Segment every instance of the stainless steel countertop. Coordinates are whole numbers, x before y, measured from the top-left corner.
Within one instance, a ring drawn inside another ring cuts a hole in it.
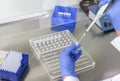
[[[94,26],[87,35],[81,43],[82,46],[95,61],[96,63],[96,65],[94,69],[81,73],[79,77],[81,81],[99,81],[113,76],[116,74],[120,73],[120,63],[119,65],[120,58],[120,54],[110,43],[115,36],[116,36],[114,31],[107,33],[104,34],[95,24]],[[49,29],[51,28],[43,29],[39,29],[39,26],[37,29],[38,24],[34,24],[36,23],[35,21],[27,23],[30,25],[28,25],[24,24],[20,26],[23,28],[29,28],[30,26],[34,26],[37,28],[35,29],[34,30],[20,33],[6,35],[2,35],[0,38],[0,44],[1,42],[0,49],[1,50],[7,51],[12,50],[14,50],[23,52],[29,54],[30,59],[29,60],[29,68],[24,74],[23,80],[21,81],[50,81],[50,80],[47,74],[43,68],[41,64],[36,58],[32,52],[30,48],[29,42],[29,39],[40,36],[46,34],[54,32]],[[87,20],[79,21],[77,22],[75,31],[74,36],[75,34],[76,38],[79,38],[84,31],[88,26],[90,24],[90,20],[86,19]],[[18,25],[11,25],[18,27],[19,30],[19,26]],[[11,31],[15,31],[17,30],[13,30]],[[9,25],[8,27],[5,28],[9,28]],[[31,25],[32,24],[34,25]]]

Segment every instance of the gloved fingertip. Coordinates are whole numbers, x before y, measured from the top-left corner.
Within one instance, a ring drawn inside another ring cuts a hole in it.
[[[82,54],[82,50],[79,50],[80,56]]]
[[[79,52],[79,50],[76,50],[71,52],[74,54],[78,54]]]
[[[80,48],[81,46],[79,43],[77,46],[76,44],[76,49]]]
[[[72,52],[76,47],[75,43],[72,43],[71,45],[67,47],[65,51],[70,52]]]
[[[68,47],[74,48],[76,46],[75,43],[73,43]]]
[[[81,45],[77,42],[75,42],[76,48],[77,49],[81,47]]]
[[[77,44],[77,45],[74,43],[73,43],[65,49],[66,50],[64,51],[69,53],[79,48],[80,48],[80,44]]]
[[[82,50],[78,50],[76,54],[79,58],[80,57],[82,53]]]
[[[71,52],[75,55],[81,55],[82,54],[82,50],[76,50]]]
[[[78,60],[82,53],[81,49],[80,51],[79,49],[77,54],[75,54],[75,58],[74,59],[75,61]]]
[[[76,53],[81,55],[82,54],[82,50],[78,50],[78,53]]]

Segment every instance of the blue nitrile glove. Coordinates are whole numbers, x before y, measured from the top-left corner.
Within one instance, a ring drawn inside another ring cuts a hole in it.
[[[67,76],[72,76],[77,77],[77,74],[75,72],[75,63],[80,56],[82,51],[77,49],[80,48],[80,45],[75,45],[74,43],[72,44],[61,52],[59,55],[60,63],[60,67],[61,75],[62,77]]]
[[[107,14],[109,18],[110,18],[115,29],[116,30],[120,30],[120,0],[115,0],[115,2],[114,2],[112,7],[108,10]]]
[[[98,5],[100,7],[107,3],[110,3],[112,1],[110,0],[101,0]]]
[[[120,0],[115,0],[115,1],[112,5],[112,6],[108,11],[107,13],[106,13],[111,20],[113,25],[115,29],[116,30],[120,30]],[[100,7],[106,3],[108,3],[112,0],[101,0],[99,4],[97,5]]]

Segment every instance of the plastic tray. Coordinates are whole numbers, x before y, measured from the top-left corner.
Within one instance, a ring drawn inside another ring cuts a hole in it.
[[[74,42],[78,43],[77,39],[69,32],[71,31],[66,30],[64,31],[59,32],[46,35],[38,37],[32,39],[31,38],[29,42],[35,54],[42,64],[44,68],[48,74],[51,79],[55,79],[60,78],[60,71],[59,62],[58,55],[60,51],[69,45],[73,42]],[[78,73],[86,71],[90,69],[94,68],[95,64],[94,60],[89,56],[85,50],[81,47],[81,48],[83,52],[83,53],[76,63],[76,72]]]
[[[25,71],[26,68],[27,70],[29,63],[28,65],[28,60],[29,58],[27,54],[25,54],[17,52],[10,52],[9,54],[8,52],[3,62],[0,66],[0,81],[21,81],[21,76],[22,76],[24,71]]]

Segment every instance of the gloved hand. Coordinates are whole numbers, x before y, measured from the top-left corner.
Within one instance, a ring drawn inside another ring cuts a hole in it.
[[[119,30],[120,30],[120,0],[115,0],[115,2],[108,12],[107,11],[108,18],[109,16],[112,21],[112,23],[116,31]]]
[[[112,5],[112,6],[108,11],[107,13],[106,13],[111,20],[114,27],[116,31],[119,30],[120,30],[120,0],[115,0],[115,1]],[[97,5],[100,7],[106,3],[108,3],[112,0],[101,0],[99,4]]]
[[[62,77],[67,76],[72,76],[76,77],[77,75],[75,72],[75,63],[80,56],[82,51],[80,50],[76,50],[81,47],[79,46],[81,45],[75,45],[74,43],[72,44],[61,52],[59,55],[60,63],[60,69]]]

